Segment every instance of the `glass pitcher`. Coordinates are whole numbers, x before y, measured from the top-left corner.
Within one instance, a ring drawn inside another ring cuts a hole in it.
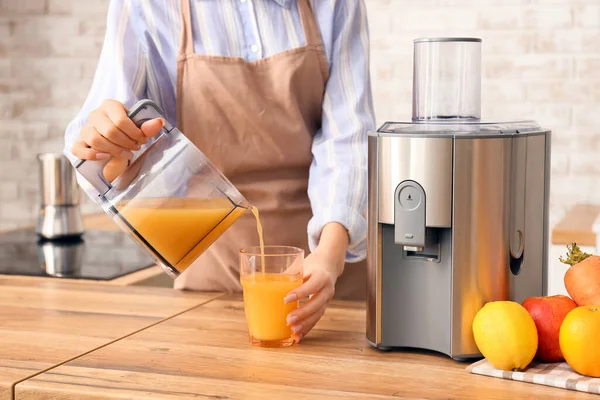
[[[89,185],[85,189],[123,231],[127,232],[148,252],[167,274],[175,278],[191,265],[208,247],[248,209],[247,201],[203,153],[188,140],[182,132],[167,122],[158,106],[150,100],[142,100],[133,107],[128,116],[139,127],[146,121],[162,117],[166,124],[147,147],[137,152],[133,160],[124,172],[110,183],[106,180],[103,173],[107,161],[93,161],[77,160],[74,165],[76,169]]]

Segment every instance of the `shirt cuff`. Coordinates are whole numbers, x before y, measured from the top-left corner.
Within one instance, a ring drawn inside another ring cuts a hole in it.
[[[366,258],[366,246],[367,224],[366,219],[364,215],[346,206],[338,206],[315,212],[313,218],[309,221],[308,228],[309,249],[312,252],[317,248],[323,228],[329,223],[336,222],[345,227],[349,234],[349,245],[346,254],[345,262],[350,263],[356,263],[362,261]]]

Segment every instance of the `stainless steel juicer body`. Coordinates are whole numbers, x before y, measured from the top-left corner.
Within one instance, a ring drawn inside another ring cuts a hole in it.
[[[549,167],[550,140],[547,130],[473,137],[448,134],[435,137],[424,137],[386,132],[382,130],[369,136],[369,206],[367,336],[370,342],[378,347],[410,347],[435,350],[457,358],[478,357],[479,353],[472,336],[472,320],[479,309],[488,301],[511,299],[520,302],[529,296],[539,296],[545,293],[545,279],[547,262]],[[396,238],[413,235],[418,228],[394,211],[401,208],[404,200],[396,190],[403,182],[423,187],[424,196],[416,201],[422,201],[412,212],[425,215],[425,246],[398,243]]]
[[[371,344],[382,349],[401,347],[435,350],[457,359],[480,357],[472,335],[472,320],[486,302],[498,300],[523,301],[526,297],[546,294],[550,146],[550,133],[531,121],[504,123],[484,123],[479,121],[479,102],[462,101],[460,92],[457,101],[444,104],[434,101],[429,87],[427,100],[423,106],[415,98],[412,123],[386,123],[376,132],[370,132],[368,146],[369,169],[367,337]],[[415,91],[423,95],[416,80],[419,75],[415,66]],[[471,46],[477,42],[456,40],[462,45]],[[452,76],[447,71],[439,76]]]

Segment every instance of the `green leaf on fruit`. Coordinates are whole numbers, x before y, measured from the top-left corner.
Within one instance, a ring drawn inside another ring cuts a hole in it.
[[[566,259],[561,256],[559,258],[560,262],[572,266],[592,256],[592,255],[581,251],[581,249],[574,243],[571,245],[567,245],[568,252],[566,254]]]

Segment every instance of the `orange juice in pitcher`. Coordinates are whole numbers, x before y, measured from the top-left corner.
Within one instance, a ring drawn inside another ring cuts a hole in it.
[[[245,212],[245,208],[239,207],[232,208],[231,203],[222,199],[205,200],[190,198],[169,198],[165,199],[145,199],[133,200],[118,206],[119,216],[134,228],[136,232],[144,241],[144,245],[150,247],[163,258],[163,262],[167,263],[181,273],[201,254],[240,216]]]

